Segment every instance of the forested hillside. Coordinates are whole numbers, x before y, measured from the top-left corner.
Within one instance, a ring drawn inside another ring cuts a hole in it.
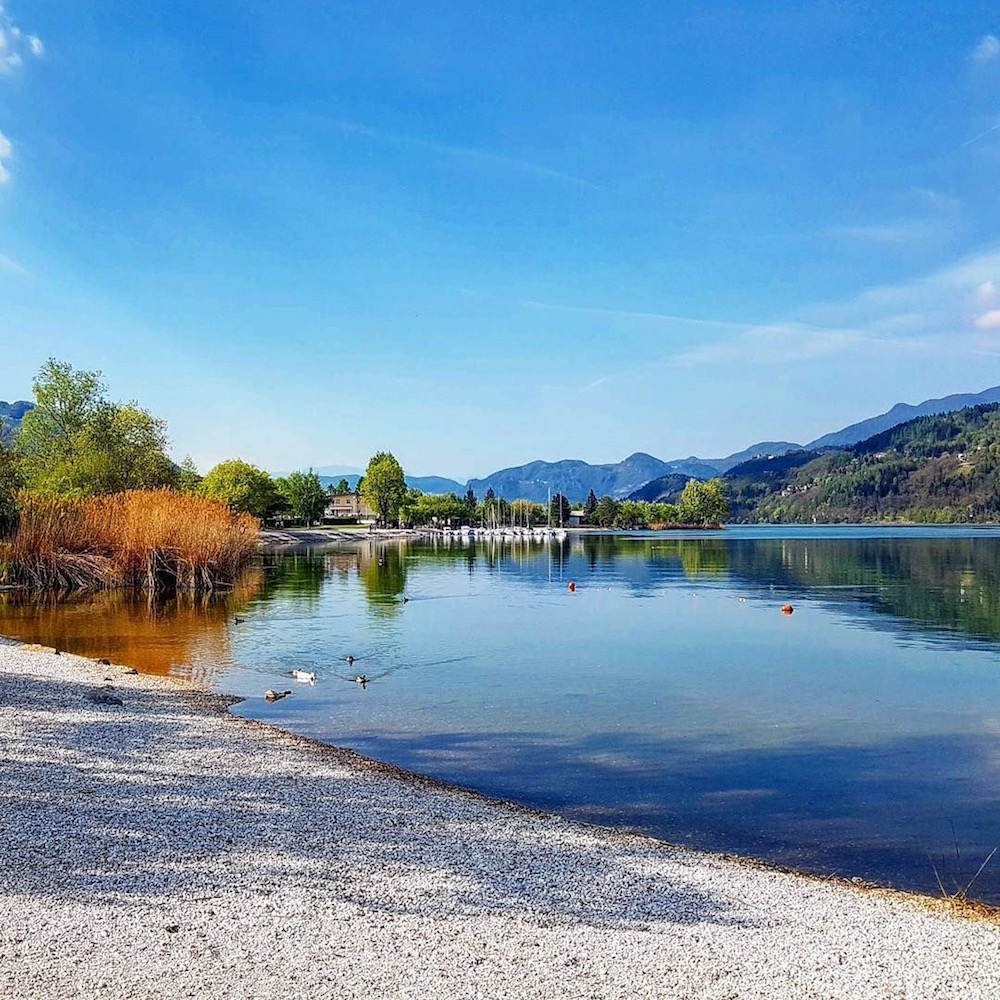
[[[900,520],[943,523],[1000,520],[1000,404],[989,404],[940,415],[920,417],[876,434],[848,449],[792,453],[771,459],[757,459],[734,468],[724,477],[729,485],[733,520],[773,522],[851,522],[881,520]]]

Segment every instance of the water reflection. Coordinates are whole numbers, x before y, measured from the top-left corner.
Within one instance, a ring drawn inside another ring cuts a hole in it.
[[[631,825],[674,840],[934,891],[930,853],[942,869],[954,820],[964,858],[981,860],[1000,840],[1000,669],[1000,533],[882,536],[847,529],[803,538],[749,529],[699,535],[574,535],[549,545],[508,541],[401,543],[365,539],[348,546],[275,553],[226,597],[133,603],[115,594],[29,608],[8,597],[0,602],[0,631],[161,672],[192,671],[247,699],[237,711],[450,780],[585,819]],[[980,879],[978,897],[1000,901],[1000,864]],[[293,696],[267,706],[261,696],[266,687],[293,688]],[[316,674],[316,686],[291,683],[295,668]],[[779,613],[784,602],[796,604],[794,617]]]
[[[253,598],[262,588],[264,575],[260,567],[245,571],[232,590],[222,594],[182,593],[137,596],[114,590],[64,598],[28,599],[14,592],[0,594],[0,633],[94,658],[107,658],[117,663],[134,665],[144,671],[160,675],[183,674],[213,682],[232,661],[229,623],[235,611]]]

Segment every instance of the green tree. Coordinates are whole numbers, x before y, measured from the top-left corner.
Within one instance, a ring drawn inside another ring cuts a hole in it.
[[[221,462],[208,472],[200,484],[198,491],[201,495],[226,502],[236,512],[247,513],[262,519],[268,516],[279,502],[279,496],[273,480],[265,471],[238,459]]]
[[[24,484],[19,459],[12,450],[7,448],[0,439],[0,536],[9,532],[15,527],[17,520],[17,494]]]
[[[431,524],[443,525],[467,521],[469,514],[465,499],[457,497],[454,493],[440,495],[432,494],[424,494],[412,489],[401,511],[401,515],[406,524],[417,526]]]
[[[470,521],[475,517],[477,506],[477,500],[476,495],[473,489],[470,486],[467,490],[465,497],[465,502],[467,510],[466,515]]]
[[[377,452],[369,461],[361,486],[361,497],[373,511],[379,523],[384,525],[397,520],[400,508],[408,493],[403,470],[400,464],[392,454],[387,452]]]
[[[32,383],[36,406],[26,414],[16,440],[16,449],[23,458],[23,470],[28,487],[41,492],[71,495],[86,495],[178,485],[178,470],[167,455],[166,424],[135,403],[112,403],[105,398],[106,390],[99,372],[75,371],[70,364],[48,359]]]
[[[292,516],[302,520],[308,525],[321,519],[326,505],[327,497],[317,474],[311,469],[307,472],[297,471],[277,481],[275,485]]]
[[[708,525],[721,523],[729,516],[729,504],[727,488],[723,480],[716,478],[705,483],[692,479],[688,481],[678,501],[679,520],[684,523]]]
[[[588,524],[594,523],[594,519],[598,504],[598,500],[593,489],[591,489],[586,500],[584,507],[584,521]]]
[[[598,502],[595,511],[594,520],[599,526],[607,528],[613,525],[617,516],[619,503],[609,496],[604,496]]]
[[[200,484],[202,479],[191,456],[187,454],[178,467],[177,482],[178,489],[186,493],[196,493]]]
[[[613,522],[615,527],[625,529],[633,529],[644,527],[648,522],[648,506],[641,502],[630,500],[624,500],[619,505]]]
[[[341,478],[337,484],[334,493],[342,495],[352,492],[348,480],[345,478]]]
[[[561,493],[558,492],[551,497],[550,509],[552,524],[557,526],[564,525],[568,522],[571,510],[571,506],[568,499]]]

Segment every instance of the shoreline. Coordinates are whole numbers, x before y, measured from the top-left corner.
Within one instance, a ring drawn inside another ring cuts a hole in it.
[[[745,859],[701,853],[628,832],[588,826],[491,798],[227,713],[234,700],[178,679],[126,673],[125,669],[0,639],[0,739],[4,748],[0,826],[7,846],[5,900],[12,916],[0,928],[0,990],[5,996],[150,995],[494,996],[991,996],[1000,980],[1000,919],[989,908],[955,911],[942,900],[784,871]]]

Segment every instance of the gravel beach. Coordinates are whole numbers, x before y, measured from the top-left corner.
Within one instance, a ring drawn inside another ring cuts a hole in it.
[[[464,793],[225,713],[226,700],[171,681],[0,640],[0,826],[4,859],[0,882],[0,997],[111,997],[413,997],[629,997],[997,997],[1000,993],[1000,924],[951,914],[931,901],[798,876],[625,834],[581,826]]]

